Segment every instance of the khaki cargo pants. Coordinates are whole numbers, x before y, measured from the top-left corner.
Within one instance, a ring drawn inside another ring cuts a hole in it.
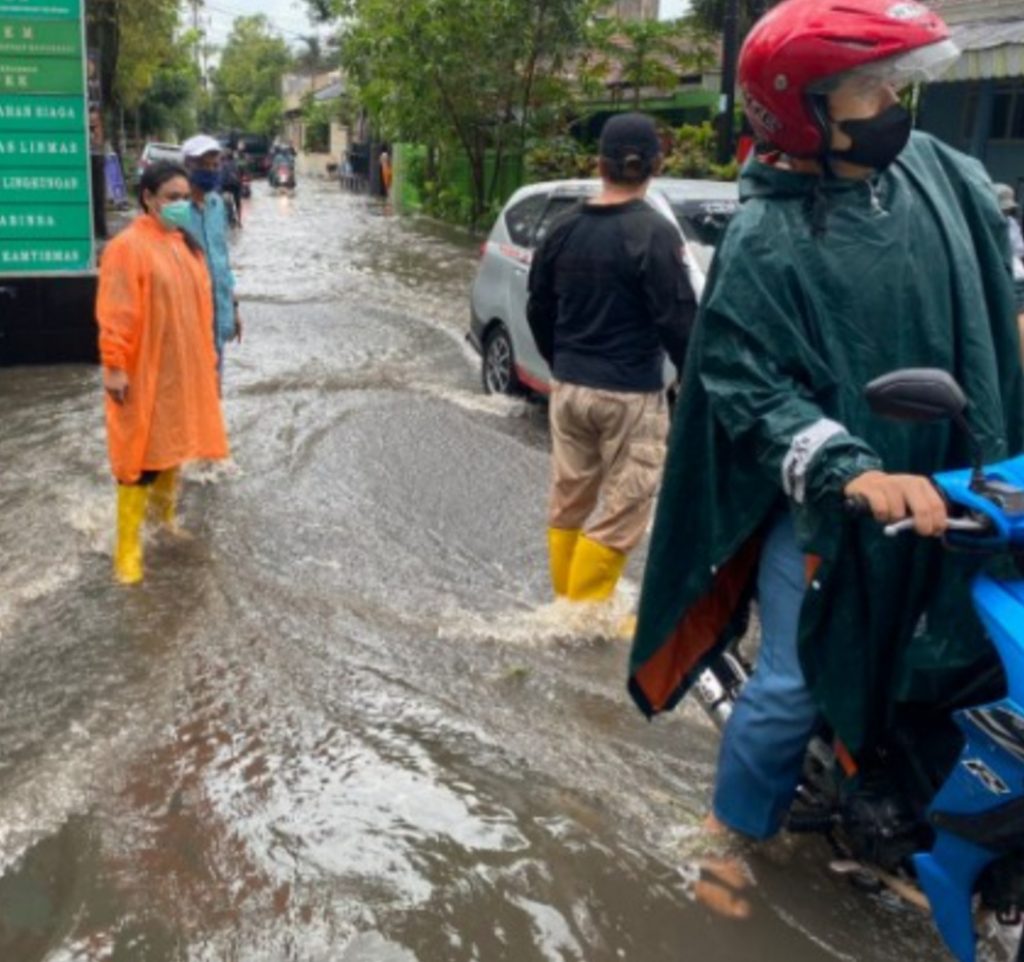
[[[587,537],[626,554],[639,543],[646,529],[663,468],[668,427],[667,403],[664,392],[634,393],[596,389],[554,381],[550,401],[550,424],[553,443],[553,471],[549,515],[549,527],[572,530],[581,529]]]

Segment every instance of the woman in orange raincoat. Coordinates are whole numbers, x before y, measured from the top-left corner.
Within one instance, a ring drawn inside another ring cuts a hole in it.
[[[190,186],[184,169],[163,162],[147,169],[140,182],[139,197],[143,213],[108,245],[102,257],[97,304],[100,354],[103,367],[110,462],[118,487],[117,539],[114,562],[116,578],[124,584],[138,583],[143,576],[141,526],[147,514],[172,530],[176,529],[175,508],[179,466],[190,460],[227,458],[228,447],[218,394],[213,332],[211,282],[201,250],[184,229],[190,218]]]

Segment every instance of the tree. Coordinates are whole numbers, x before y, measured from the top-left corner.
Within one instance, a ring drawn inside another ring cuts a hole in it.
[[[311,0],[310,8],[321,15],[345,18],[341,60],[358,98],[386,136],[402,138],[464,154],[468,162],[473,191],[472,216],[474,221],[495,201],[503,159],[511,149],[522,151],[529,137],[551,121],[556,106],[572,101],[574,94],[567,68],[572,54],[584,44],[588,19],[596,7],[594,0],[402,0]],[[487,176],[488,156],[493,164],[491,177]]]
[[[181,8],[179,0],[89,0],[86,7],[86,20],[91,44],[101,50],[100,75],[108,119],[108,129],[119,130],[126,114],[133,118],[137,138],[162,131],[169,125],[188,125],[191,108],[199,88],[199,76],[190,66],[188,45],[180,38]]]
[[[678,85],[680,74],[690,67],[698,50],[702,54],[706,47],[690,42],[688,25],[683,21],[665,22],[650,20],[612,20],[612,29],[602,44],[605,53],[619,62],[621,83],[632,90],[634,107],[639,107],[644,88],[670,90]]]
[[[339,59],[339,54],[332,41],[325,45],[317,34],[302,36],[301,40],[305,47],[295,58],[293,68],[302,73],[314,74],[337,68]]]
[[[281,79],[293,60],[283,39],[272,32],[269,20],[263,14],[237,18],[223,50],[219,67],[213,74],[214,106],[222,123],[231,128],[270,135],[279,128],[281,117]]]

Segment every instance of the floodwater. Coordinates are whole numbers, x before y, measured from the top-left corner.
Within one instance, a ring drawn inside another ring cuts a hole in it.
[[[190,542],[147,545],[147,579],[139,589],[118,588],[110,577],[114,492],[106,466],[99,371],[76,366],[0,371],[0,962],[285,962],[708,962],[945,959],[926,919],[890,899],[864,896],[827,871],[828,854],[816,839],[787,841],[749,863],[756,881],[750,920],[725,921],[693,901],[687,862],[703,847],[699,829],[714,767],[717,735],[692,705],[648,725],[625,695],[625,646],[589,633],[548,603],[543,510],[547,475],[545,414],[539,405],[480,394],[478,363],[463,341],[478,242],[423,222],[399,220],[377,202],[305,182],[294,197],[273,196],[258,183],[234,251],[246,338],[228,351],[224,403],[234,452],[230,465],[193,469],[181,501]],[[641,558],[632,563],[619,607],[634,598]]]

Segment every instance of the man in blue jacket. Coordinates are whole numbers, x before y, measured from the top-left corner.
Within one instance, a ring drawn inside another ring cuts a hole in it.
[[[192,189],[192,219],[190,231],[204,249],[211,277],[214,299],[214,338],[218,361],[218,373],[222,374],[224,345],[231,339],[241,340],[242,327],[235,295],[235,280],[230,265],[228,246],[229,222],[225,203],[219,193],[220,183],[221,145],[211,136],[201,134],[188,139],[182,147]]]

